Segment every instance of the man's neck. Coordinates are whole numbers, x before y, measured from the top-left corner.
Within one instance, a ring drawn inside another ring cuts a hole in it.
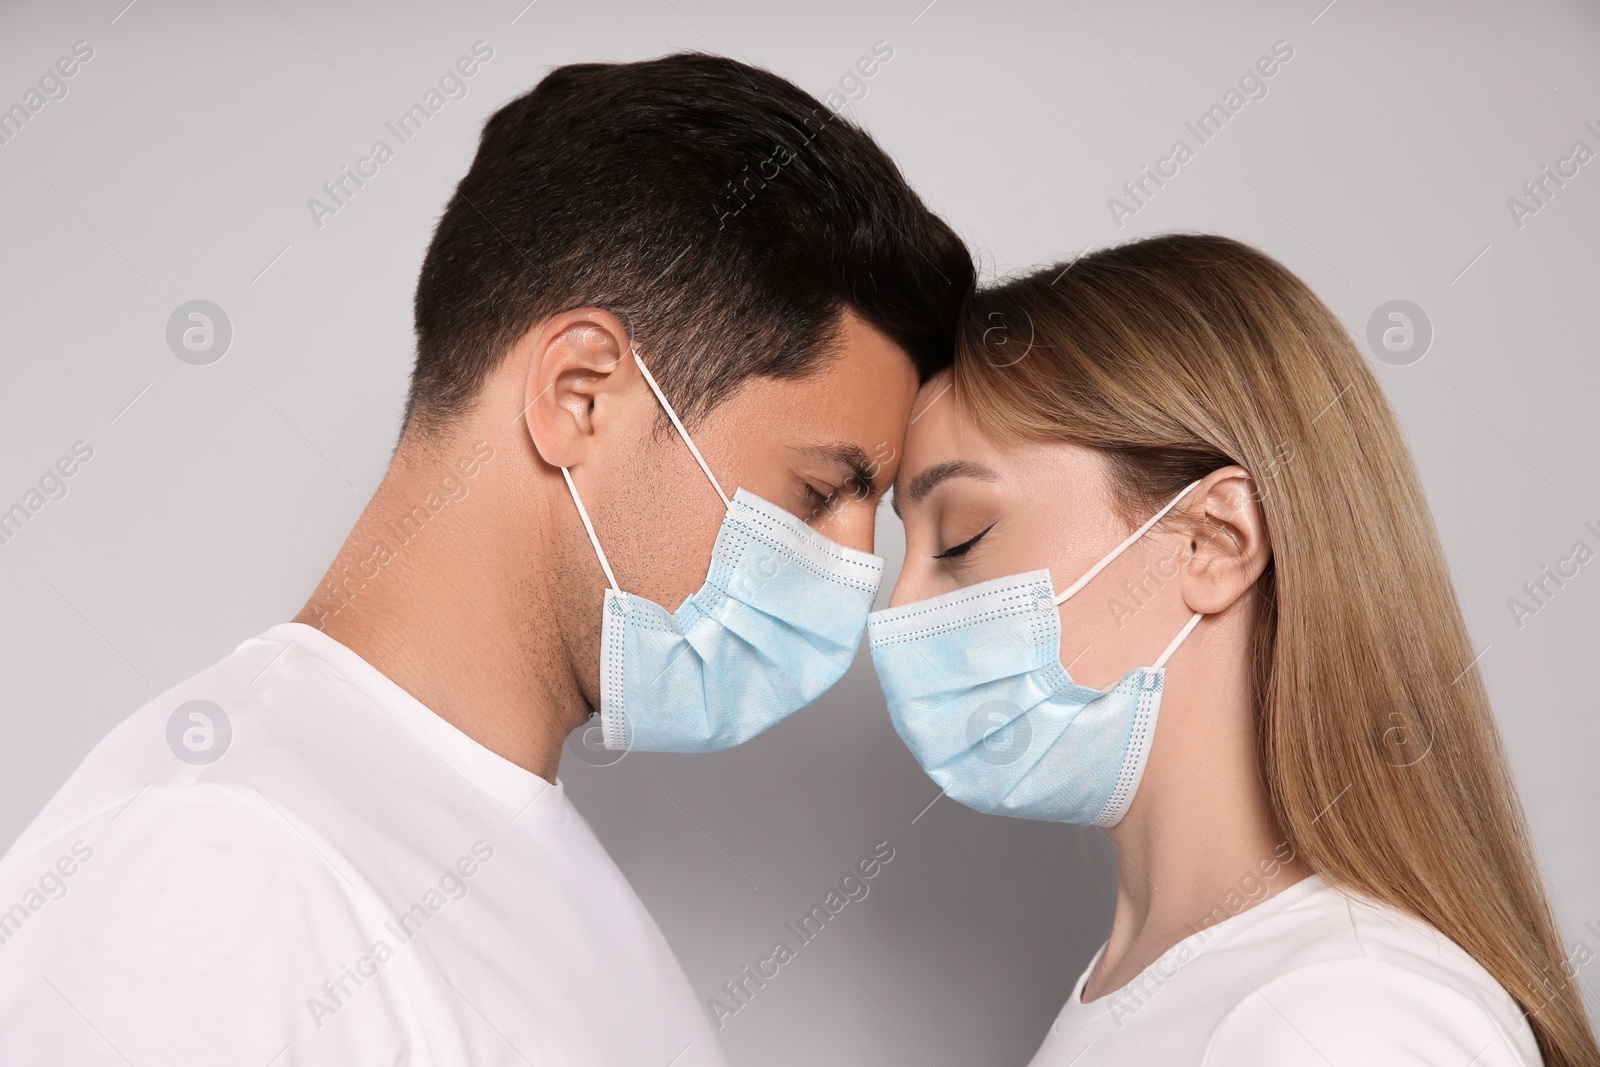
[[[315,627],[349,648],[430,709],[481,744],[519,766],[554,782],[564,738],[587,714],[553,615],[548,560],[528,558],[528,544],[548,545],[536,532],[548,515],[528,487],[546,482],[535,455],[512,435],[476,434],[470,429],[449,442],[424,449],[406,441],[309,603],[293,620]]]

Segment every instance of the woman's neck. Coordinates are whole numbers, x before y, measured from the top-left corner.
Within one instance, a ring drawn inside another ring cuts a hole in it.
[[[1244,688],[1193,677],[1167,692],[1141,786],[1125,819],[1105,833],[1118,855],[1118,897],[1111,935],[1081,995],[1086,1002],[1121,988],[1180,941],[1250,908],[1312,873],[1275,825],[1259,768],[1253,727]]]

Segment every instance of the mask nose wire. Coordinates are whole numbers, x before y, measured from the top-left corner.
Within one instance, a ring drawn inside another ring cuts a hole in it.
[[[636,364],[639,368],[645,381],[654,394],[694,458],[727,508],[731,507],[731,501],[722,488],[672,406],[665,396],[656,380],[637,353],[637,349],[632,347],[631,351]]]

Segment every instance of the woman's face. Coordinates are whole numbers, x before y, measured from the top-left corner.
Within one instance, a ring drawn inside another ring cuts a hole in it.
[[[1068,443],[1001,444],[980,427],[955,397],[946,372],[924,386],[915,405],[892,501],[906,528],[906,560],[891,597],[895,607],[992,579],[1047,567],[1059,593],[1113,549],[1134,529],[1115,513],[1106,457],[1096,449]],[[1062,661],[1077,682],[1104,688],[1135,667],[1150,665],[1190,617],[1179,590],[1178,575],[1189,541],[1160,523],[1061,607]]]

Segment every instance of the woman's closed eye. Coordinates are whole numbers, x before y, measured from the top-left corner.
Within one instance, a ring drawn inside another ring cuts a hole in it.
[[[974,536],[934,556],[933,559],[944,560],[955,559],[965,555],[994,527],[995,523],[992,523]]]

